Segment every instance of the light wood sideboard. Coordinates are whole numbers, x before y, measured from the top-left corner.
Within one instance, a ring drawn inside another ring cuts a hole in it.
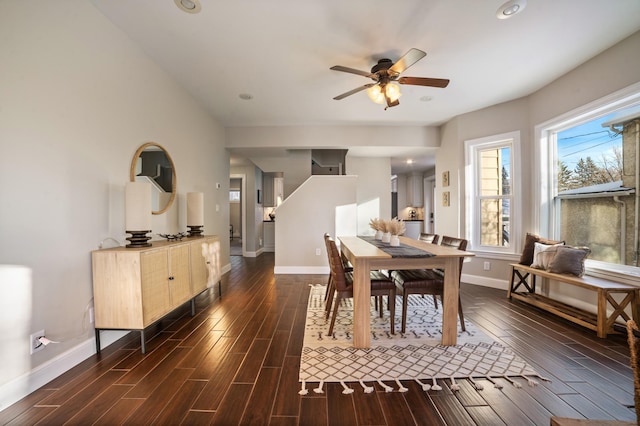
[[[191,315],[195,314],[195,297],[207,289],[209,282],[209,265],[212,259],[205,259],[203,252],[203,243],[209,244],[220,241],[217,236],[184,238],[180,241],[153,241],[151,247],[143,248],[133,248],[119,247],[92,251],[92,262],[95,322],[96,351],[100,353],[100,330],[109,329],[140,330],[142,353],[145,353],[145,329],[185,303],[191,302]],[[218,279],[218,290],[221,297],[221,284]],[[219,268],[219,258],[216,264]]]

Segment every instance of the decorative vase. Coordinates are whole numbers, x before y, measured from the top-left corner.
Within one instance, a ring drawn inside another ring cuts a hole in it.
[[[392,235],[390,238],[390,245],[393,246],[399,246],[400,244],[399,236],[397,235]]]
[[[391,233],[389,232],[385,232],[382,237],[382,242],[389,243],[391,238]]]
[[[378,240],[382,240],[383,236],[383,232],[381,230],[377,230],[375,234],[375,239]]]

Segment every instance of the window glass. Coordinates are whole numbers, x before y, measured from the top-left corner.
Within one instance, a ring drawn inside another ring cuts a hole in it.
[[[510,146],[479,150],[480,178],[479,198],[480,204],[480,239],[481,245],[492,246],[509,247],[509,226],[510,220],[509,216],[510,188]]]
[[[229,201],[232,202],[240,202],[240,191],[238,190],[230,190],[229,194]]]
[[[635,180],[632,164],[635,160],[637,130],[632,118],[635,107],[628,107],[621,110],[606,109],[597,116],[560,130],[552,131],[549,140],[556,159],[553,171],[552,205],[556,237],[573,246],[587,246],[591,249],[590,259],[608,263],[637,266],[638,254],[634,246],[634,230]]]
[[[515,152],[519,143],[519,132],[506,134],[474,140],[465,141],[466,182],[467,200],[467,229],[466,234],[474,250],[491,252],[514,253],[519,244],[518,229],[514,228],[513,218],[519,201],[516,197],[517,193],[514,187],[514,164]]]

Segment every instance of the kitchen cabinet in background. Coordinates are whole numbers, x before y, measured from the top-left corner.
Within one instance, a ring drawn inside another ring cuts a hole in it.
[[[407,175],[407,192],[406,196],[407,200],[407,206],[419,208],[423,207],[424,203],[424,199],[423,178],[422,173],[414,173]]]
[[[423,224],[423,220],[412,220],[410,221],[404,221],[405,227],[405,231],[404,236],[414,239],[418,240],[421,232],[422,232]]]

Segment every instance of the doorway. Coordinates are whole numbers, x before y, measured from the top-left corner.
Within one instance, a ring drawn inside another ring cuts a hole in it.
[[[229,222],[230,256],[244,256],[245,222],[245,206],[244,175],[231,175],[229,189]]]

